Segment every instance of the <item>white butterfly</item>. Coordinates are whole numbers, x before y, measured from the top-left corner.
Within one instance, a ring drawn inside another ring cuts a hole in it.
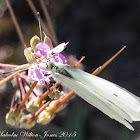
[[[106,80],[90,74],[80,70],[72,68],[66,64],[64,64],[48,61],[47,64],[47,68],[52,71],[52,76],[54,79],[56,81],[69,88],[79,95],[79,96],[92,105],[107,115],[111,118],[114,119],[124,125],[131,130],[135,130],[134,129],[130,124],[134,121],[140,121],[140,98],[134,95],[125,89],[113,83]]]

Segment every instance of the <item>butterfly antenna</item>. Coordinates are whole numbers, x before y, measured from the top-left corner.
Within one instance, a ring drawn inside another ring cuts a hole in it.
[[[13,70],[11,71],[3,72],[0,74],[6,74],[16,72],[18,70]]]
[[[42,41],[42,35],[41,24],[40,13],[38,11],[37,13],[39,25],[40,35],[41,43]]]

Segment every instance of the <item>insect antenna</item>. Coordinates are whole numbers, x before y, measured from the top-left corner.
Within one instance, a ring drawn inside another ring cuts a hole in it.
[[[11,70],[13,71],[2,72],[2,74],[6,74],[15,72],[16,71],[18,70]]]
[[[42,41],[42,36],[41,23],[40,14],[41,13],[37,12],[38,20],[39,25],[40,35],[41,43]]]

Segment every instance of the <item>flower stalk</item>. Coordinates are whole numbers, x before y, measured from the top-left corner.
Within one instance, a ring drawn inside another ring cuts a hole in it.
[[[123,47],[113,56],[106,62],[101,66],[100,66],[91,74],[96,75],[97,75],[108,65],[122,52],[126,47],[125,45],[124,47]]]
[[[40,113],[46,109],[47,106],[48,108],[48,104],[49,105],[51,101],[49,101],[43,105],[32,117],[32,121],[36,120]]]
[[[52,91],[54,87],[56,88],[61,84],[59,83],[55,83],[50,89],[50,91],[48,90],[37,100],[38,105],[39,104],[43,103],[41,102],[44,101],[48,96],[49,92]]]
[[[29,97],[33,90],[37,84],[37,80],[36,82],[34,82],[30,89],[26,94],[24,98],[21,102],[17,109],[19,111],[22,109]]]
[[[21,65],[17,65],[7,64],[0,63],[0,67],[11,68],[16,68]]]
[[[62,97],[63,98],[59,100],[49,111],[53,113],[63,104],[72,97],[75,93],[72,91],[70,91],[66,96]],[[112,57],[106,62],[101,66],[96,69],[96,70],[91,73],[93,75],[98,75],[105,67],[119,55],[126,47],[125,46],[120,50]]]
[[[11,112],[14,108],[14,104],[16,95],[17,89],[18,91],[19,85],[18,80],[16,78],[17,82],[16,89],[15,88],[14,94],[12,98],[10,109]]]
[[[6,82],[21,72],[21,70],[19,70],[15,72],[7,77],[0,81],[0,85],[4,84]]]

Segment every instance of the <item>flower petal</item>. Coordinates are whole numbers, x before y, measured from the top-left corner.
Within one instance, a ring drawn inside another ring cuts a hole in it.
[[[55,62],[63,63],[63,64],[67,63],[67,61],[65,57],[65,56],[60,53],[56,54],[54,54],[53,57]]]
[[[41,42],[40,44],[39,42],[36,46],[36,51],[39,51],[41,55],[48,55],[46,54],[50,51],[50,47],[46,44]]]
[[[66,47],[67,44],[66,43],[62,43],[60,44],[53,49],[51,50],[50,51],[51,54],[58,53],[62,52]]]
[[[29,81],[37,81],[35,80],[33,74],[34,76],[33,72],[34,74],[33,69],[34,68],[30,67],[28,73],[28,77]]]
[[[30,68],[29,70],[28,77],[30,81],[39,81],[40,84],[43,85],[45,84],[45,78],[43,72],[42,72],[37,64],[33,64]]]
[[[48,72],[49,74],[49,70],[46,68],[46,64],[45,63],[42,63],[38,64],[39,69],[42,69],[40,70],[47,74]]]

